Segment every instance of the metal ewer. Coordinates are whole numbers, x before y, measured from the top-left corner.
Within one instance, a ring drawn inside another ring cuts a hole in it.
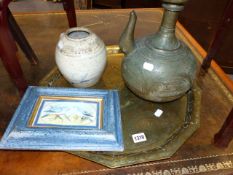
[[[184,95],[192,86],[196,72],[196,61],[190,49],[181,41],[175,36],[175,27],[179,11],[183,10],[184,4],[187,0],[163,0],[163,6],[165,9],[161,25],[159,30],[156,34],[142,38],[141,40],[134,42],[134,31],[137,18],[134,11],[131,12],[129,21],[120,39],[120,45],[121,49],[126,55],[126,56],[122,64],[122,75],[126,84],[135,94],[144,99],[156,102],[165,102],[174,100]]]

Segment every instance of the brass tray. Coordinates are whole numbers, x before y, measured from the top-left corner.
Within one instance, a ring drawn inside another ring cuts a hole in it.
[[[195,84],[193,88],[183,97],[175,101],[167,103],[155,103],[143,100],[132,93],[125,85],[121,76],[121,62],[124,55],[120,51],[118,46],[107,46],[108,59],[108,63],[102,78],[98,84],[92,87],[96,89],[118,89],[120,93],[121,111],[122,117],[123,133],[125,149],[124,152],[69,152],[71,153],[104,165],[111,168],[126,166],[150,161],[163,159],[171,157],[192,134],[199,126],[200,101],[201,97],[200,88]],[[40,86],[54,86],[67,87],[71,86],[63,77],[56,67],[40,82]],[[148,141],[137,143],[133,143],[132,134],[144,133]],[[160,109],[164,112],[160,118],[154,116],[155,109]]]

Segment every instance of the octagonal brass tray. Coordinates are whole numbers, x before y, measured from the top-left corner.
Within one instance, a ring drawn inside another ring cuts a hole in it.
[[[96,89],[118,89],[120,92],[120,97],[123,135],[125,148],[124,152],[69,152],[71,153],[104,165],[111,168],[126,166],[150,161],[163,159],[171,157],[192,134],[199,126],[200,99],[201,95],[200,90],[196,84],[194,86],[186,95],[179,99],[168,103],[156,103],[143,100],[132,93],[125,85],[121,76],[121,62],[124,56],[120,51],[118,46],[107,46],[108,59],[108,63],[102,78],[98,84],[92,87]],[[71,86],[63,77],[56,67],[39,83],[43,86],[57,86],[64,87]],[[144,133],[146,137],[146,141],[134,143],[132,136],[132,134]],[[157,109],[164,111],[160,117],[156,117],[154,114]]]

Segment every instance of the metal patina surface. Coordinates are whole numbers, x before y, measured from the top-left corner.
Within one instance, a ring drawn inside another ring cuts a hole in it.
[[[157,102],[168,102],[179,98],[185,94],[192,86],[195,77],[197,65],[194,56],[189,48],[175,36],[175,30],[178,13],[183,9],[185,0],[164,0],[163,6],[165,10],[160,28],[158,32],[152,35],[143,38],[135,42],[134,39],[134,31],[137,17],[134,11],[131,12],[129,22],[121,36],[119,45],[122,51],[127,54],[126,58],[123,60],[122,69],[122,75],[128,87],[137,95],[145,99]]]
[[[123,152],[73,152],[71,153],[99,163],[112,168],[118,167],[156,160],[167,158],[172,156],[185,141],[199,127],[200,97],[200,90],[197,85],[184,96],[178,100],[166,103],[157,103],[144,100],[133,94],[125,85],[121,75],[121,65],[124,54],[120,53],[118,46],[111,46],[107,48],[108,57],[107,61],[108,63],[102,78],[98,84],[92,87],[96,89],[100,88],[103,89],[117,89],[120,91],[120,95],[123,135],[125,147],[125,151]],[[56,67],[40,82],[40,85],[47,86],[71,86],[62,76]],[[145,142],[135,143],[132,138],[132,134],[144,133],[147,139]],[[163,110],[163,114],[159,117],[155,117],[154,112],[158,109]]]

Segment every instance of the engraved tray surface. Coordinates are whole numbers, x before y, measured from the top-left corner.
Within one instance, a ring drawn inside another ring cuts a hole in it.
[[[200,90],[197,85],[183,97],[175,101],[167,103],[156,103],[143,100],[132,93],[125,85],[121,76],[121,62],[124,56],[120,51],[118,46],[107,46],[108,59],[108,63],[104,73],[99,83],[90,88],[101,89],[118,89],[120,92],[120,97],[123,133],[125,148],[124,153],[116,152],[71,152],[71,153],[79,156],[99,163],[112,168],[130,165],[139,163],[168,158],[172,156],[179,148],[192,134],[199,126],[200,98]],[[52,86],[69,87],[71,86],[63,77],[56,67],[39,83],[43,86]],[[144,133],[148,141],[137,143],[133,143],[132,134]],[[162,116],[158,118],[153,115],[157,108],[163,110]]]

